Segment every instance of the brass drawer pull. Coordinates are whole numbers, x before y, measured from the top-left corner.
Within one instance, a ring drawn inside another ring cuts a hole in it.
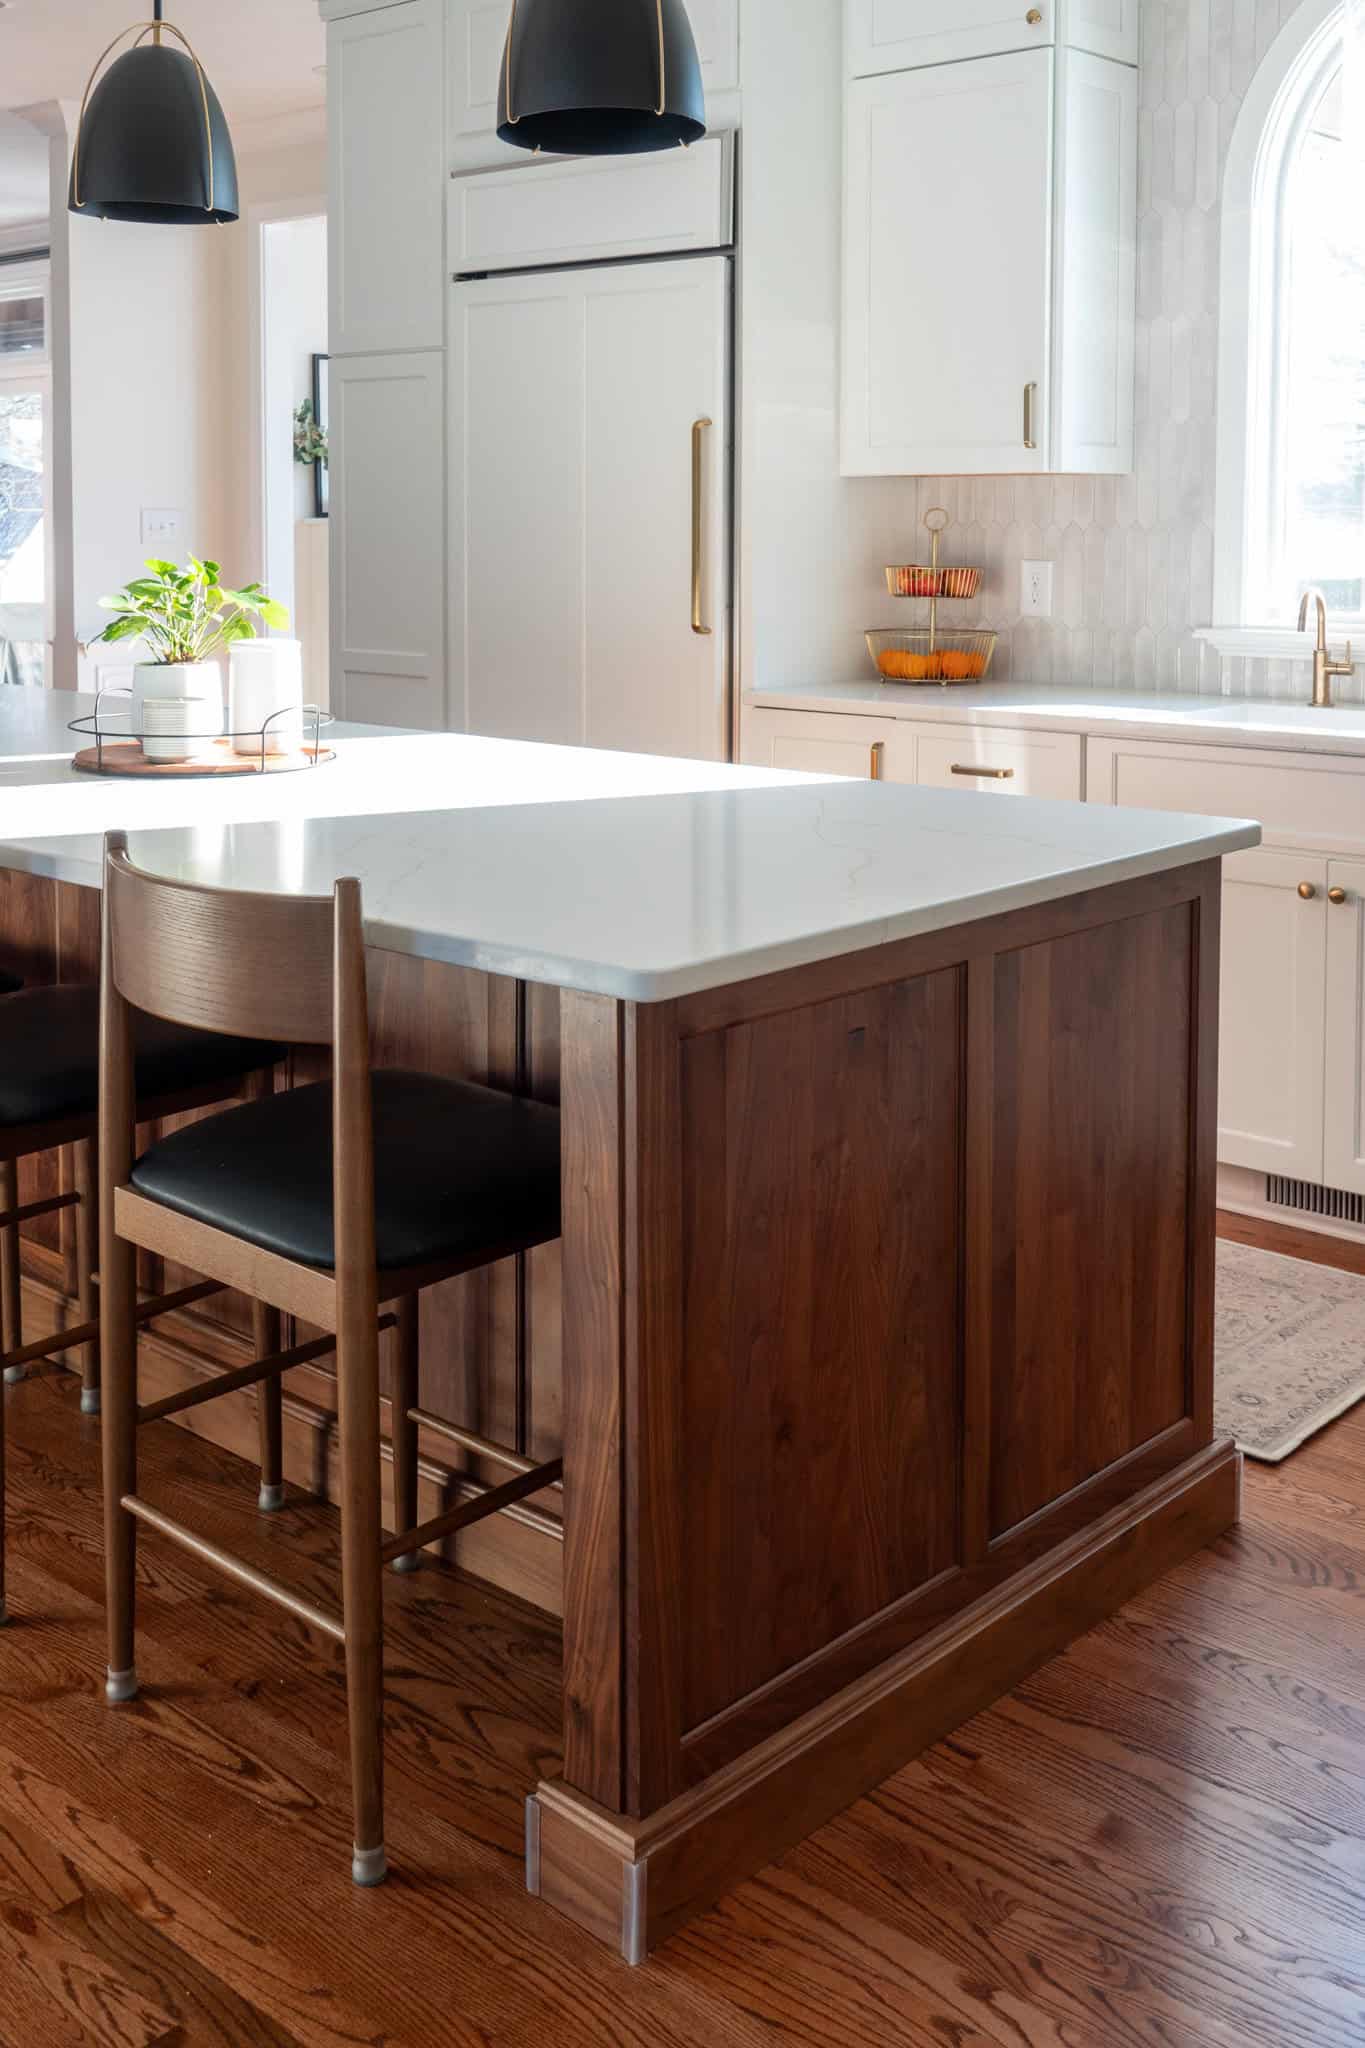
[[[1013,779],[1016,771],[1012,768],[985,767],[962,764],[953,764],[950,770],[951,774],[955,776],[1003,781]]]
[[[1330,903],[1338,907],[1346,904],[1349,900],[1347,891],[1340,887],[1332,887],[1328,893]]]
[[[885,742],[877,742],[872,745],[870,752],[870,778],[874,781],[884,781]]]
[[[1030,8],[1026,16],[1026,21],[1029,26],[1037,27],[1041,25],[1044,18],[1042,10],[1037,6]]]
[[[1309,882],[1303,882],[1298,885],[1298,895],[1304,902],[1310,902],[1316,899],[1318,892],[1316,885]]]

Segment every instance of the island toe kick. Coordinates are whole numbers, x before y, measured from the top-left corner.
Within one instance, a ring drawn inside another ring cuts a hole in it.
[[[1237,1521],[1241,1460],[1211,1424],[1220,863],[1211,861],[675,1001],[647,1005],[565,993],[560,1016],[564,1136],[565,1764],[527,1805],[529,1888],[634,1962],[730,1888],[1015,1684],[1074,1637]]]

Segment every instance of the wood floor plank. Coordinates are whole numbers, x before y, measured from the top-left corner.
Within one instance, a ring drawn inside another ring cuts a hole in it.
[[[436,1569],[386,1588],[392,1884],[357,1896],[345,1870],[349,1827],[341,1666],[333,1648],[154,1539],[139,1546],[141,1702],[118,1714],[103,1706],[98,1441],[62,1380],[9,1394],[13,1628],[0,1635],[0,1891],[81,1978],[120,1990],[93,2019],[61,1977],[0,1971],[0,2048],[280,2048],[944,2048],[1365,2048],[1365,1414],[1350,1415],[1281,1469],[1249,1472],[1245,1527],[1152,1589],[999,1704],[736,1893],[633,1974],[523,1892],[520,1802],[559,1752],[557,1625],[504,1595]],[[296,1499],[281,1517],[258,1516],[252,1470],[186,1433],[158,1427],[142,1445],[148,1495],[319,1601],[335,1597],[338,1551],[334,1511]]]
[[[84,1945],[60,1918],[15,1899],[0,1896],[0,1979],[6,2003],[18,1986],[32,1998],[35,2010],[49,2009],[23,2047],[32,2048],[47,2039],[45,2029],[57,2026],[63,2035],[94,2044],[96,2048],[150,2048],[170,2043],[179,2026],[169,2013],[144,1998],[103,1956]]]

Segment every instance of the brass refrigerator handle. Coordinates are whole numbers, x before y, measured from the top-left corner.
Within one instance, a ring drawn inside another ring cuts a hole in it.
[[[705,623],[703,615],[703,449],[705,432],[714,424],[710,418],[698,418],[692,425],[692,544],[691,623],[693,634],[710,637],[713,629]]]
[[[870,779],[878,782],[884,779],[885,742],[876,742],[871,746],[870,755]]]
[[[1038,445],[1036,434],[1036,422],[1035,415],[1038,386],[1036,382],[1030,382],[1024,386],[1024,447],[1028,450],[1036,450]]]
[[[1016,771],[1012,768],[998,768],[958,764],[953,764],[950,769],[950,773],[955,776],[999,780],[1013,779]]]

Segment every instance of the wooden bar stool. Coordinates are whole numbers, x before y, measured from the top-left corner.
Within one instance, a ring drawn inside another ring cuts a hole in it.
[[[100,1362],[94,1254],[97,1233],[94,1162],[99,1070],[99,991],[94,985],[39,988],[0,996],[0,1366],[5,1384],[21,1381],[33,1365],[49,1365],[58,1353],[83,1350],[82,1411],[93,1415],[100,1410]],[[137,1116],[146,1122],[270,1089],[270,1068],[285,1055],[277,1044],[218,1036],[139,1016],[134,1029]],[[69,1208],[74,1210],[78,1323],[47,1338],[25,1343],[22,1317],[19,1227],[24,1222]],[[75,1147],[72,1190],[20,1205],[18,1189],[18,1162],[65,1145]],[[262,1507],[280,1505],[283,1497],[277,1420],[262,1412]],[[141,1323],[223,1290],[217,1283],[203,1283],[143,1302],[134,1311]],[[0,1401],[0,1622],[5,1621],[3,1405]]]
[[[102,1325],[105,1379],[104,1468],[110,1702],[136,1695],[134,1599],[136,1525],[147,1525],[345,1646],[355,1827],[351,1875],[360,1886],[383,1882],[382,1566],[415,1563],[422,1547],[557,1482],[563,1461],[537,1466],[445,1426],[514,1468],[516,1477],[417,1527],[418,1420],[418,1304],[421,1289],[553,1240],[560,1230],[558,1112],[484,1086],[371,1067],[360,884],[339,880],[331,899],[246,895],[154,878],[131,865],[121,833],[106,840],[103,938],[100,1149]],[[245,1385],[265,1383],[334,1349],[337,1369],[342,1551],[341,1615],[327,1612],[164,1514],[137,1494],[137,1427]],[[333,1333],[149,1406],[138,1406],[133,1275],[140,1246]],[[169,1136],[135,1159],[130,1007],[188,1026],[332,1047],[334,1079],[232,1109]],[[396,1537],[384,1541],[381,1518],[379,1331],[394,1327],[392,1406]]]

